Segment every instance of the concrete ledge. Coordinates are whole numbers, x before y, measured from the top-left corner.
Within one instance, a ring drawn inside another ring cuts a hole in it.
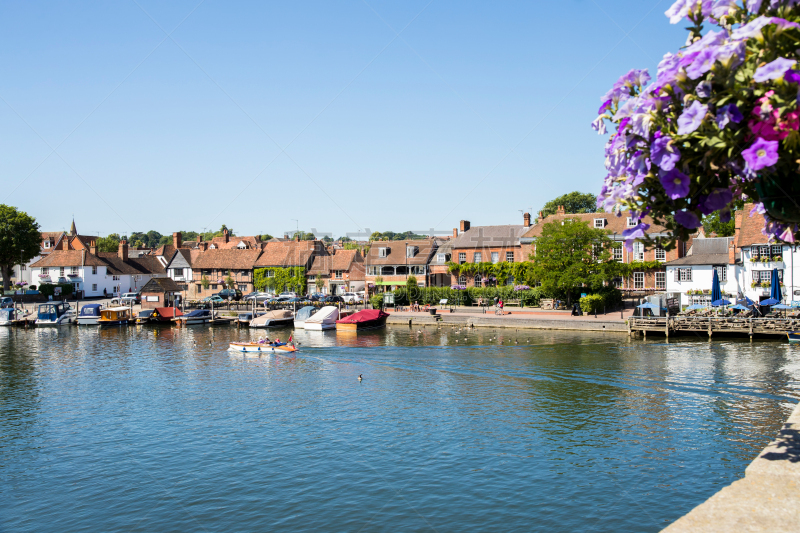
[[[574,320],[554,318],[514,318],[495,316],[468,316],[453,314],[443,314],[441,321],[437,322],[433,316],[421,314],[419,316],[391,315],[387,320],[387,325],[395,325],[404,326],[413,325],[454,324],[481,327],[523,329],[563,330],[584,331],[609,331],[627,334],[627,326],[624,321],[592,320]]]
[[[776,440],[769,444],[746,469],[744,478],[723,489],[665,529],[666,533],[725,532],[757,532],[800,531],[800,405],[798,405],[781,430]]]

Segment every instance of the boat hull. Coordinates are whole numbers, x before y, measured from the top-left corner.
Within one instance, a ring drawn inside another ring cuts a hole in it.
[[[132,321],[129,319],[122,319],[118,320],[98,320],[97,324],[100,326],[116,326],[127,325]]]
[[[69,325],[74,322],[74,317],[68,316],[62,316],[55,320],[47,320],[37,319],[35,323],[37,327],[56,327],[60,326]]]
[[[791,332],[787,333],[787,336],[790,344],[800,344],[800,331],[794,331],[796,332]]]
[[[287,354],[296,352],[297,348],[289,345],[279,346],[270,346],[269,344],[251,343],[230,343],[229,347],[229,351],[232,351],[248,353],[270,353]]]
[[[291,317],[284,319],[269,319],[262,323],[255,325],[251,322],[249,327],[257,329],[261,329],[287,326],[292,324],[293,320]]]
[[[211,322],[212,318],[210,317],[205,317],[201,318],[191,318],[187,319],[181,318],[175,319],[181,322],[185,325],[198,325]]]
[[[386,318],[376,320],[357,323],[338,323],[336,326],[337,330],[350,331],[360,331],[380,329],[386,327]]]
[[[303,325],[305,330],[317,331],[328,330],[336,329],[337,326],[335,322],[334,323],[316,322],[307,322]]]
[[[79,325],[98,325],[99,319],[101,317],[78,317],[75,322]]]

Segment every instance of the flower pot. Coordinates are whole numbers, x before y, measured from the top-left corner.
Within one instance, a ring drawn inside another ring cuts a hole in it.
[[[774,219],[786,223],[800,223],[800,186],[800,181],[793,175],[766,174],[761,176],[755,186],[767,213]]]

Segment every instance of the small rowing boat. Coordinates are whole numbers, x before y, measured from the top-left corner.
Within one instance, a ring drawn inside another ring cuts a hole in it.
[[[285,344],[273,345],[269,343],[249,342],[230,342],[229,351],[247,352],[266,353],[292,353],[298,351],[297,346]]]

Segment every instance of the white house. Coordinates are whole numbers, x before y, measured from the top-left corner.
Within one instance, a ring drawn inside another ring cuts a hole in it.
[[[721,238],[695,238],[686,256],[667,263],[667,293],[681,293],[681,307],[693,304],[710,305],[713,273],[716,269],[719,279],[722,296],[732,301],[743,295],[740,272],[742,266],[736,260],[734,237],[725,237]]]

